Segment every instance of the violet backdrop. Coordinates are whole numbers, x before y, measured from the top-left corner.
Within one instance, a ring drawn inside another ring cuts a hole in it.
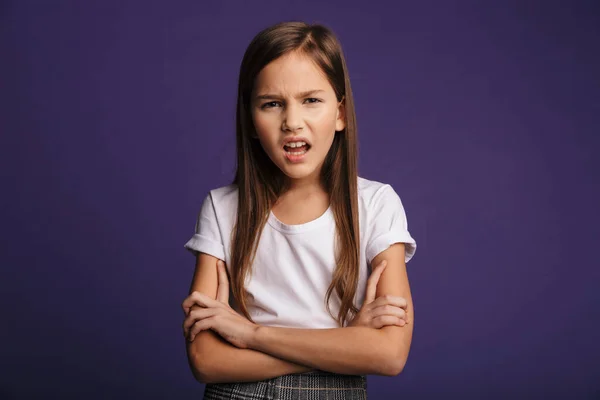
[[[259,30],[284,19],[323,23],[334,29],[344,47],[355,98],[360,142],[360,176],[392,184],[401,197],[418,250],[408,268],[415,308],[414,338],[407,366],[399,377],[368,377],[369,399],[488,398],[598,398],[600,391],[599,267],[597,254],[599,230],[600,14],[593,1],[559,2],[398,2],[150,1],[4,1],[0,4],[1,98],[2,236],[0,295],[0,397],[4,399],[200,398],[204,386],[192,378],[185,355],[180,304],[188,291],[195,259],[182,246],[192,234],[199,205],[209,189],[231,183],[234,169],[234,117],[238,67],[247,44]]]

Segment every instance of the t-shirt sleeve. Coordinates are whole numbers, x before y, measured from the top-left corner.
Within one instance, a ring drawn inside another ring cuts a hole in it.
[[[195,255],[201,252],[211,255],[221,260],[225,260],[225,251],[221,236],[218,222],[212,197],[210,192],[203,202],[199,213],[197,219],[195,227],[195,233],[184,246],[187,249]]]
[[[396,243],[405,243],[405,264],[412,258],[416,251],[416,242],[411,236],[408,230],[408,223],[403,205],[399,196],[390,185],[385,185],[377,191],[369,207],[369,213],[371,217],[369,219],[368,235],[366,251],[367,260],[369,264],[380,253]]]

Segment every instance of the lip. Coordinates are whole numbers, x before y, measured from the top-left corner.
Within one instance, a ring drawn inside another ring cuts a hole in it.
[[[288,153],[285,149],[285,145],[291,142],[296,142],[301,141],[306,143],[310,149],[311,145],[309,141],[305,137],[299,136],[288,137],[288,138],[284,139],[282,147],[284,154],[285,158],[289,161],[293,163],[298,163],[303,161],[306,157],[309,151],[308,149],[304,154],[300,155],[292,155]]]
[[[291,155],[284,151],[284,155],[287,160],[293,163],[298,163],[303,161],[306,157],[308,153],[308,151],[301,155]]]
[[[301,141],[307,143],[308,146],[312,146],[310,142],[305,137],[299,136],[292,136],[294,137],[289,137],[283,140],[282,147],[286,145],[291,142],[296,142]]]

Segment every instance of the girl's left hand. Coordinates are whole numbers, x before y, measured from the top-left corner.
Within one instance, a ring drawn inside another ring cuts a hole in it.
[[[248,348],[259,325],[255,324],[239,314],[229,306],[229,284],[224,262],[219,259],[217,263],[218,275],[218,283],[217,298],[215,300],[204,294],[196,291],[192,293],[186,298],[182,304],[183,309],[187,317],[184,322],[184,335],[192,342],[196,336],[200,331],[211,329],[216,332],[231,344],[239,348]]]

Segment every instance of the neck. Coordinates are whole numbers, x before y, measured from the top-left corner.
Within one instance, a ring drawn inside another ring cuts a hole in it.
[[[321,202],[325,202],[329,203],[329,194],[320,180],[309,179],[303,178],[305,179],[288,179],[285,188],[276,201],[278,205],[284,204],[291,205],[289,204],[299,205],[316,204],[321,204]]]
[[[308,194],[316,192],[321,192],[326,191],[322,183],[320,178],[320,174],[317,173],[310,176],[299,179],[294,179],[288,178],[286,182],[286,186],[285,193]]]

